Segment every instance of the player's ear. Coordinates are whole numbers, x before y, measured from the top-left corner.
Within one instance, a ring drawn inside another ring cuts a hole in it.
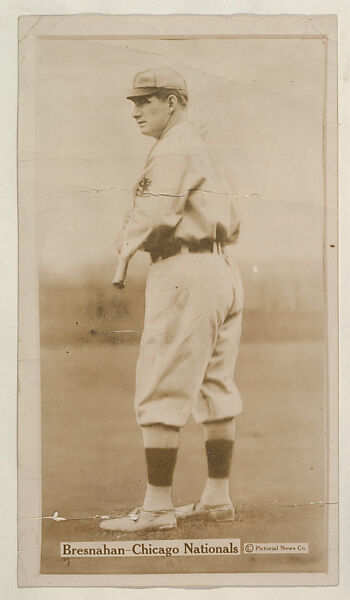
[[[169,114],[172,114],[174,111],[176,107],[178,102],[177,98],[175,94],[170,94],[172,95],[169,95],[167,100],[169,109]]]

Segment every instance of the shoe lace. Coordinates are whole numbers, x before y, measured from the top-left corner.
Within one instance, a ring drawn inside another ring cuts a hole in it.
[[[138,507],[136,508],[128,514],[129,519],[130,519],[133,521],[137,521],[139,518],[141,510],[141,507]]]

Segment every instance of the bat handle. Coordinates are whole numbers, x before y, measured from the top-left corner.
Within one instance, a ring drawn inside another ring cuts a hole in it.
[[[112,283],[119,289],[124,289],[125,285],[129,259],[124,257],[120,257],[119,260],[115,274]]]

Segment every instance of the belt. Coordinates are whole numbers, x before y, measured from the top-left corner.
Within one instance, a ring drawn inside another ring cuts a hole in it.
[[[150,252],[152,261],[154,263],[160,260],[163,260],[179,254],[198,253],[210,253],[223,254],[223,246],[218,242],[205,238],[205,239],[188,242],[184,242],[183,240],[177,240],[169,246],[160,250],[154,250]]]

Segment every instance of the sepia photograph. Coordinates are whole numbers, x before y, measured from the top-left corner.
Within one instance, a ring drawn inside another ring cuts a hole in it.
[[[72,576],[82,576],[80,585],[334,585],[337,581],[337,92],[337,16],[144,16],[68,15],[64,16],[22,16],[19,21],[18,205],[19,209],[19,548],[24,558],[19,564],[19,585],[72,585]]]

